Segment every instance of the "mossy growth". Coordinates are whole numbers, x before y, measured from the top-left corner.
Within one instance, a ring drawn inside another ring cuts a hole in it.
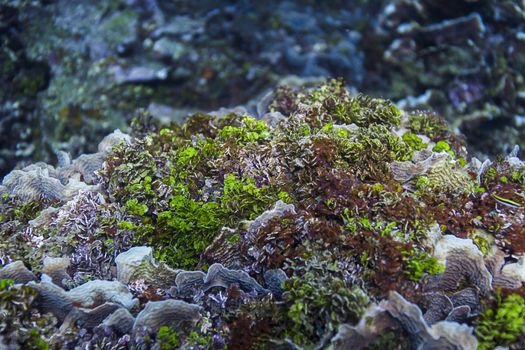
[[[488,241],[487,238],[480,234],[474,234],[472,238],[472,239],[474,243],[482,253],[485,256],[489,256],[487,255],[491,252],[492,246],[491,242]]]
[[[180,348],[185,349],[209,349],[212,345],[211,331],[207,334],[202,333],[202,320],[193,327],[194,328],[188,330],[177,327],[164,326],[160,327],[156,335],[156,342],[160,350],[168,350]],[[213,347],[217,349],[221,349],[221,347]]]
[[[228,174],[224,180],[223,194],[221,198],[221,209],[230,217],[229,222],[231,224],[235,221],[234,217],[241,217],[250,219],[254,219],[258,215],[276,200],[279,195],[289,200],[289,196],[284,192],[280,192],[275,196],[266,185],[260,188],[256,186],[254,179],[250,178],[238,179],[234,174]]]
[[[431,140],[436,141],[443,138],[448,136],[450,133],[448,126],[444,118],[434,114],[417,112],[409,115],[407,122],[407,126],[409,130],[413,133],[418,134],[423,134],[428,136]]]
[[[402,137],[403,142],[408,145],[408,147],[414,151],[419,151],[426,148],[427,146],[420,137],[415,134],[411,133],[404,133]]]
[[[0,319],[0,348],[18,348],[40,350],[46,350],[50,348],[49,341],[54,332],[54,327],[57,322],[55,318],[49,314],[42,315],[34,309],[32,304],[38,294],[36,290],[26,285],[15,285],[13,280],[5,280],[0,279],[0,308],[2,316]]]
[[[433,151],[436,152],[445,152],[452,156],[453,158],[455,157],[455,153],[451,148],[450,144],[448,142],[441,140],[436,143],[437,144],[433,147]]]
[[[423,192],[428,189],[432,187],[432,185],[430,179],[426,176],[418,176],[416,182],[416,187],[419,192]]]
[[[31,220],[35,219],[39,215],[41,210],[47,206],[49,206],[52,202],[48,200],[40,200],[22,201],[15,197],[4,196],[6,197],[0,199],[0,206],[3,210],[0,216],[0,223],[10,221],[16,221],[23,224],[27,224]]]
[[[306,90],[280,89],[269,109],[286,113],[285,118],[273,125],[246,115],[229,114],[219,119],[200,113],[192,116],[181,125],[169,125],[162,128],[137,120],[134,124],[137,133],[132,145],[119,145],[108,158],[101,174],[109,197],[119,203],[123,214],[118,225],[119,229],[133,234],[133,243],[152,245],[157,257],[175,267],[190,269],[197,265],[205,248],[211,244],[225,225],[235,230],[244,220],[253,220],[279,200],[294,204],[297,210],[305,210],[313,217],[320,217],[319,232],[326,231],[331,233],[320,237],[326,241],[335,242],[351,231],[340,215],[348,207],[370,215],[361,218],[370,220],[370,228],[360,221],[355,228],[357,233],[348,238],[350,246],[358,245],[368,256],[368,261],[378,280],[393,269],[396,277],[380,288],[384,289],[409,278],[402,273],[408,262],[402,258],[400,251],[410,251],[410,240],[425,230],[417,222],[429,225],[436,221],[433,212],[416,212],[403,216],[388,208],[402,200],[407,203],[431,188],[437,175],[430,173],[420,177],[418,192],[404,195],[402,184],[394,180],[390,165],[393,161],[409,161],[415,151],[425,148],[426,138],[450,142],[449,134],[441,132],[439,118],[426,123],[422,115],[416,117],[405,114],[390,102],[361,95],[351,96],[341,80],[331,80],[317,88]],[[457,170],[448,168],[447,178],[456,179]],[[386,259],[379,248],[398,253]],[[414,124],[408,133],[399,133],[408,124]],[[323,222],[330,222],[329,229],[322,229]],[[366,232],[367,239],[359,239],[360,232]],[[432,137],[425,133],[430,130],[436,133]]]
[[[155,217],[146,217],[141,220],[141,224],[129,227],[136,231],[135,241],[144,242],[156,248],[155,253],[157,258],[175,266],[186,268],[192,268],[197,264],[199,255],[211,241],[212,237],[224,223],[219,216],[219,205],[214,202],[206,202],[195,200],[190,197],[188,188],[180,184],[174,189],[174,194],[169,203],[169,209],[158,213]]]
[[[161,350],[169,350],[177,348],[180,345],[181,341],[176,331],[167,326],[162,326],[157,333],[156,339],[158,345]]]
[[[296,343],[303,346],[312,345],[319,341],[326,332],[334,331],[340,323],[354,323],[358,321],[369,303],[369,299],[365,292],[356,286],[352,286],[338,262],[332,260],[327,256],[322,258],[312,257],[288,267],[293,270],[293,276],[284,283],[285,292],[284,297],[288,310],[287,314],[290,325],[287,332],[289,337]],[[337,297],[333,298],[336,292]]]
[[[151,216],[145,216],[148,211],[148,206],[134,198],[126,201],[125,207],[128,213],[138,218],[138,224],[122,221],[119,226],[124,229],[133,229],[136,233],[135,239],[139,242],[145,242],[157,248],[156,253],[157,258],[168,263],[185,268],[192,268],[197,264],[200,255],[209,244],[222,226],[226,225],[235,226],[239,218],[252,219],[263,211],[267,209],[280,197],[290,200],[285,191],[277,193],[267,186],[257,187],[254,180],[250,178],[237,179],[233,174],[227,174],[224,180],[222,193],[215,197],[213,201],[199,200],[193,198],[190,188],[182,182],[172,183],[171,188],[172,193],[168,208]]]
[[[142,216],[147,213],[148,209],[148,206],[144,204],[139,203],[137,198],[133,198],[126,201],[125,206],[128,211],[130,214],[138,216]]]
[[[242,116],[239,121],[239,126],[228,125],[221,129],[218,135],[219,139],[227,140],[232,139],[237,142],[246,143],[253,143],[258,141],[267,139],[269,136],[269,129],[265,122],[254,118],[249,116]]]
[[[497,160],[482,174],[480,186],[474,168],[460,161],[462,147],[441,123],[439,118],[421,113],[412,115],[402,112],[388,101],[351,95],[337,79],[310,90],[281,89],[269,107],[284,114],[268,121],[232,114],[217,118],[202,113],[191,116],[183,125],[171,124],[161,128],[145,119],[135,121],[132,142],[116,146],[106,159],[100,173],[102,193],[85,192],[76,206],[60,207],[60,216],[70,218],[30,229],[46,248],[57,241],[48,238],[54,235],[72,248],[101,247],[103,261],[88,272],[95,279],[102,267],[112,266],[112,258],[132,245],[148,245],[154,248],[155,257],[173,267],[188,270],[203,269],[216,262],[242,269],[266,287],[264,275],[269,269],[283,269],[289,278],[283,286],[284,293],[264,296],[232,288],[227,289],[227,304],[237,310],[213,313],[211,333],[195,329],[184,333],[165,328],[148,338],[150,343],[156,339],[162,348],[185,347],[210,347],[211,340],[218,338],[232,348],[268,348],[272,344],[293,344],[310,349],[325,343],[341,323],[356,324],[371,300],[379,301],[395,290],[409,300],[420,300],[427,287],[433,288],[425,276],[442,273],[444,268],[429,253],[429,232],[438,227],[442,233],[473,238],[478,230],[493,236],[490,241],[474,240],[485,255],[495,245],[519,254],[525,252],[523,225],[524,207],[519,205],[523,199],[523,170],[504,159]],[[19,234],[28,232],[28,224],[46,205],[21,207],[14,197],[1,200],[0,252],[8,251],[6,261],[33,249],[35,244]],[[503,313],[485,311],[479,323],[480,335],[488,345],[522,341],[521,323],[509,318],[509,314],[522,314],[509,306],[511,301],[521,308],[522,300],[515,298],[500,302]],[[209,297],[197,301],[205,310],[215,312],[219,303],[211,303],[211,296],[224,300],[213,288],[205,292]],[[388,329],[378,341],[375,348],[400,346]],[[75,210],[88,211],[94,223],[87,229],[74,221],[78,214]],[[400,163],[405,167],[407,175],[396,171]],[[294,205],[274,205],[280,200]]]
[[[7,262],[5,261],[21,260],[30,265],[38,266],[40,258],[36,256],[36,250],[33,246],[29,245],[26,238],[24,238],[24,233],[30,221],[36,219],[44,208],[49,206],[58,204],[58,201],[51,201],[46,199],[25,201],[15,196],[3,195],[0,199],[0,261]]]
[[[416,193],[405,193],[402,183],[393,180],[390,162],[409,160],[414,152],[426,146],[423,141],[428,138],[453,144],[446,133],[426,134],[439,129],[439,119],[433,118],[428,124],[421,113],[416,118],[400,111],[390,102],[361,95],[351,96],[341,80],[332,80],[315,89],[295,91],[283,88],[269,107],[287,114],[275,125],[244,115],[229,114],[219,119],[200,113],[191,117],[181,125],[173,124],[160,128],[144,113],[133,124],[134,136],[133,143],[118,145],[108,157],[101,174],[106,195],[120,210],[108,232],[118,230],[117,235],[132,236],[132,244],[151,244],[157,257],[175,267],[195,268],[203,251],[217,236],[224,225],[235,229],[244,220],[252,220],[279,200],[294,204],[297,210],[309,211],[309,215],[330,223],[328,230],[318,230],[331,232],[331,237],[349,233],[349,223],[345,223],[340,214],[347,208],[357,209],[362,217],[370,220],[371,228],[360,222],[350,240],[359,240],[359,234],[366,232],[367,239],[360,241],[371,262],[392,261],[380,258],[374,244],[383,245],[392,250],[414,238],[416,221],[429,225],[436,221],[434,212],[418,212],[402,215],[390,208],[400,202],[427,201],[423,194],[433,187],[432,174],[421,175]],[[102,232],[99,237],[111,241],[114,236]],[[396,271],[406,262],[395,258]],[[411,132],[402,134],[407,123]]]
[[[336,148],[332,151],[336,156],[341,158],[343,162],[343,166],[347,166],[362,180],[366,181],[385,182],[391,175],[390,169],[388,163],[395,160],[403,161],[410,159],[413,152],[411,148],[392,132],[390,128],[382,124],[373,124],[366,128],[360,128],[349,135],[345,138],[338,138],[331,142],[335,142]]]
[[[525,340],[525,301],[520,295],[514,294],[510,294],[504,298],[499,291],[496,294],[496,298],[494,306],[486,309],[480,315],[476,329],[476,333],[479,342],[478,349],[482,350],[495,348],[497,346],[507,346],[518,349]]]
[[[118,146],[108,160],[104,175],[109,194],[123,204],[123,212],[128,216],[118,224],[120,229],[134,232],[134,239],[136,244],[151,244],[156,250],[156,257],[177,267],[194,268],[202,253],[223,225],[234,227],[243,220],[254,218],[280,199],[288,203],[294,201],[286,188],[280,188],[257,176],[239,175],[239,167],[243,157],[240,153],[244,147],[256,147],[270,142],[270,129],[265,122],[248,116],[238,116],[231,114],[219,119],[212,119],[198,113],[181,126],[166,127],[154,132],[144,132],[145,127],[140,128],[140,136],[132,146]],[[136,120],[135,125],[142,124]]]
[[[407,267],[405,272],[408,276],[410,280],[418,282],[422,278],[424,274],[435,275],[443,273],[445,271],[445,267],[437,261],[437,259],[431,256],[425,252],[417,252],[412,251],[408,252],[404,252],[405,258],[407,263]]]
[[[378,99],[373,99],[367,96],[359,95],[357,97],[349,99],[347,103],[336,103],[334,106],[333,115],[336,122],[348,124],[353,123],[359,126],[367,126],[373,124],[380,124],[392,127],[399,125],[402,112],[393,104],[390,101]]]

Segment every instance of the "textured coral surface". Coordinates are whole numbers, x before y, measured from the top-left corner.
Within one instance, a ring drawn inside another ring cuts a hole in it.
[[[312,89],[278,88],[259,105],[264,118],[257,119],[240,110],[193,114],[184,123],[160,127],[146,111],[137,114],[131,125],[131,136],[116,130],[101,142],[97,152],[69,160],[66,154],[58,167],[39,162],[6,175],[0,188],[0,348],[203,349],[410,349],[490,349],[498,345],[519,349],[525,340],[525,290],[521,287],[525,276],[525,164],[517,158],[517,148],[508,156],[482,162],[467,155],[464,143],[450,132],[444,120],[432,113],[402,111],[389,101],[348,93],[342,80],[332,80]]]

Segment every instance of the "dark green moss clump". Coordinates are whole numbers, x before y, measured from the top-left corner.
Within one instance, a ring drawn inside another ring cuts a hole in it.
[[[328,257],[313,257],[305,261],[303,260],[290,267],[293,272],[293,277],[284,284],[285,293],[284,298],[288,309],[287,313],[289,325],[287,332],[296,344],[314,346],[325,334],[335,331],[338,325],[344,323],[356,323],[361,317],[369,301],[366,293],[356,286],[352,286],[346,278],[340,263],[333,261]]]
[[[15,286],[13,280],[0,279],[0,309],[2,313],[0,320],[0,338],[1,344],[9,347],[18,348],[40,350],[45,350],[49,349],[49,340],[55,331],[56,319],[50,314],[40,314],[33,304],[37,295],[37,291],[30,287],[26,286]]]

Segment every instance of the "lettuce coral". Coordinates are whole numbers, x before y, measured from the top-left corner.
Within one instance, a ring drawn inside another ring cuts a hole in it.
[[[115,346],[147,348],[154,345],[205,348],[267,348],[271,346],[318,348],[358,343],[402,348],[410,342],[413,347],[430,345],[474,349],[477,343],[475,335],[491,336],[473,328],[490,321],[491,314],[476,304],[495,295],[495,288],[512,289],[514,294],[523,294],[520,269],[525,249],[523,234],[525,165],[514,155],[483,164],[476,159],[469,159],[461,142],[435,114],[407,114],[388,101],[348,93],[342,80],[331,80],[314,89],[279,88],[268,99],[263,119],[232,113],[221,116],[194,114],[182,124],[159,126],[144,112],[133,121],[133,136],[117,134],[121,141],[102,147],[97,170],[61,172],[91,187],[68,196],[25,196],[17,190],[20,186],[5,186],[0,204],[1,276],[12,276],[9,263],[22,260],[31,271],[22,271],[26,284],[37,290],[40,310],[52,310],[45,300],[68,306],[55,312],[63,326],[51,346],[63,342],[75,346]],[[110,285],[126,302],[99,291],[98,286]],[[142,319],[153,309],[152,324],[142,328]],[[506,346],[522,338],[519,326]],[[53,179],[61,183],[60,177],[42,165]],[[126,327],[116,327],[114,323],[121,316]],[[190,310],[180,323],[178,312]],[[82,330],[82,336],[73,336],[74,330]],[[508,282],[518,275],[521,281]]]

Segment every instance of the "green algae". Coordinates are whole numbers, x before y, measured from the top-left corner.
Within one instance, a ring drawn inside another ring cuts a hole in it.
[[[437,259],[424,252],[406,252],[407,268],[406,273],[410,280],[418,282],[421,279],[423,275],[427,274],[432,275],[437,275],[443,273],[446,267],[438,263]]]
[[[33,304],[38,294],[36,290],[26,285],[15,285],[13,280],[4,280],[0,279],[0,307],[2,311],[2,317],[0,320],[0,338],[4,338],[13,346],[19,348],[39,350],[46,350],[50,348],[49,341],[54,332],[54,327],[57,323],[57,320],[49,314],[39,314]]]
[[[132,145],[118,145],[107,160],[107,165],[102,174],[108,196],[121,204],[125,215],[117,224],[119,229],[133,231],[135,244],[153,244],[157,256],[173,265],[189,268],[196,265],[203,250],[208,246],[224,225],[234,228],[243,220],[250,220],[269,208],[277,199],[307,207],[317,201],[326,203],[327,208],[337,214],[344,210],[352,196],[359,194],[327,184],[326,190],[335,192],[329,195],[319,192],[325,177],[324,169],[332,167],[343,177],[346,172],[356,174],[343,181],[351,181],[357,186],[366,186],[372,197],[396,197],[400,187],[392,179],[389,162],[408,160],[414,152],[427,147],[415,133],[404,133],[401,138],[392,131],[407,118],[414,132],[438,131],[441,139],[446,136],[440,128],[440,120],[430,115],[430,123],[421,115],[407,116],[388,101],[361,96],[350,97],[341,80],[332,80],[316,89],[297,92],[286,90],[282,92],[297,105],[301,104],[308,110],[303,117],[294,114],[271,130],[264,121],[247,116],[228,115],[218,119],[201,114],[191,117],[182,126],[174,125],[155,131],[147,131],[137,137]],[[430,188],[440,190],[468,189],[467,180],[458,174],[455,168],[447,165],[419,178],[417,184],[420,191]],[[385,228],[379,228],[397,219],[385,217],[376,219],[372,230],[361,222],[360,227],[385,237]],[[458,183],[444,184],[442,178],[457,179]],[[277,111],[281,108],[275,100],[272,108]],[[355,125],[348,128],[339,127],[339,123]],[[449,144],[441,140],[437,145]]]
[[[523,340],[525,336],[525,301],[520,295],[512,294],[506,297],[502,297],[500,293],[496,293],[495,307],[486,309],[480,316],[476,330],[476,334],[480,342],[478,349],[491,349],[498,345],[505,346],[516,345],[519,339]]]
[[[171,329],[167,326],[162,326],[159,330],[156,337],[158,342],[158,344],[161,350],[168,350],[173,349],[180,345],[181,341],[176,331]]]
[[[369,297],[359,287],[350,285],[344,277],[344,273],[338,263],[324,257],[320,259],[313,257],[299,262],[289,267],[293,270],[293,277],[284,284],[285,293],[284,298],[288,310],[287,315],[290,326],[287,332],[295,343],[303,346],[315,344],[326,332],[333,331],[342,323],[354,323],[359,320],[369,302]],[[333,298],[335,293],[337,297]]]
[[[419,151],[426,148],[427,146],[422,140],[421,138],[416,135],[412,133],[404,133],[402,137],[403,142],[405,142],[411,149],[415,151]]]

